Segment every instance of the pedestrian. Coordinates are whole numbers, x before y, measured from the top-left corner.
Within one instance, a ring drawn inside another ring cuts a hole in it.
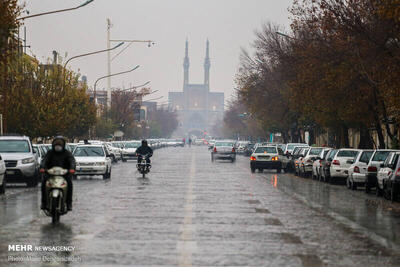
[[[189,136],[189,147],[191,147],[192,141],[192,140]]]
[[[186,144],[186,138],[183,138],[183,146],[187,145]]]

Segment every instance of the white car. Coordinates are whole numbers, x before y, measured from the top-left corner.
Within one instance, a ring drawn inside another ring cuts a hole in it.
[[[326,157],[327,153],[332,149],[324,147],[316,157],[313,163],[312,170],[312,178],[315,179],[320,180],[321,173],[320,173],[322,165],[322,160]]]
[[[350,162],[353,162],[350,167],[348,171],[348,176],[346,184],[349,189],[356,190],[358,185],[359,186],[363,186],[365,185],[365,181],[367,170],[368,163],[370,159],[374,152],[374,150],[363,150],[354,160],[350,160]]]
[[[124,142],[124,147],[122,150],[122,161],[125,162],[128,160],[136,160],[137,158],[136,152],[137,148],[141,146],[141,141],[126,141],[128,142]]]
[[[75,178],[80,175],[86,175],[90,176],[99,175],[103,176],[103,179],[107,179],[111,178],[111,162],[110,155],[107,154],[102,144],[96,144],[94,145],[78,145],[75,149],[73,153],[76,161],[76,171]]]
[[[358,154],[362,152],[362,150],[358,149],[350,149],[346,148],[344,149],[340,149],[333,159],[330,168],[330,181],[333,182],[339,180],[341,180],[346,181],[348,176],[348,171],[352,163],[348,160],[354,160],[357,156]]]
[[[285,154],[292,154],[295,147],[309,147],[309,145],[305,143],[288,143],[283,151],[284,151]]]
[[[258,146],[252,154],[250,158],[250,167],[252,174],[258,169],[261,173],[265,169],[275,169],[279,174],[282,169],[286,169],[288,161],[286,157],[281,149],[275,146]]]
[[[311,147],[301,162],[300,175],[301,176],[308,177],[306,176],[312,175],[313,171],[313,165],[314,161],[316,161],[318,157],[324,149],[323,147]]]
[[[377,196],[381,196],[384,191],[385,187],[385,183],[390,179],[391,175],[396,172],[396,168],[400,154],[400,152],[390,152],[384,163],[382,163],[380,167],[381,167],[377,174],[377,187],[376,194]]]
[[[6,168],[5,163],[1,156],[0,157],[0,194],[4,194],[5,192],[6,183],[5,176]]]

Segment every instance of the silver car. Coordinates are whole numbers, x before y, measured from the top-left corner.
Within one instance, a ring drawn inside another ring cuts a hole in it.
[[[0,136],[0,153],[5,162],[6,168],[6,181],[13,183],[26,183],[28,187],[36,187],[40,179],[39,170],[38,154],[34,151],[29,137],[25,136]]]
[[[231,160],[232,163],[236,160],[236,156],[235,141],[216,141],[211,153],[211,161],[213,161],[217,159],[226,159]]]

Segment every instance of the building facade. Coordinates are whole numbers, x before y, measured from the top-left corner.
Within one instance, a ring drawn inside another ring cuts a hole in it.
[[[188,50],[188,41],[186,41],[185,50],[185,56],[183,65],[184,73],[183,92],[169,92],[169,108],[177,112],[179,124],[177,135],[185,135],[192,134],[200,136],[205,132],[209,132],[214,125],[216,123],[223,118],[224,110],[224,93],[214,92],[210,92],[210,72],[211,64],[209,54],[209,42],[207,39],[206,48],[206,54],[204,64],[204,84],[193,84],[189,82],[189,71],[190,63]]]

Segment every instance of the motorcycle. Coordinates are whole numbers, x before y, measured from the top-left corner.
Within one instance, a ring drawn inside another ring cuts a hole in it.
[[[53,168],[46,170],[50,177],[47,180],[45,187],[45,195],[47,198],[47,206],[44,211],[46,215],[52,217],[52,223],[54,224],[59,222],[60,216],[65,214],[68,212],[67,209],[66,199],[67,197],[67,182],[64,177],[69,171],[60,167],[53,167]]]
[[[141,158],[140,162],[137,163],[137,170],[141,173],[143,178],[145,178],[146,174],[148,174],[150,172],[151,164],[149,163],[147,163],[148,156],[147,154],[145,155],[138,155],[138,159],[140,156]]]

